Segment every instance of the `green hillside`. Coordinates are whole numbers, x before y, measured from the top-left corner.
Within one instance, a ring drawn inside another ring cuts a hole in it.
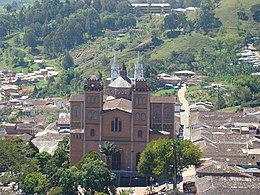
[[[103,5],[94,7],[81,1],[56,1],[46,0],[39,3],[35,3],[31,8],[24,11],[13,10],[0,17],[0,34],[1,40],[0,49],[1,67],[12,69],[18,72],[31,72],[38,69],[42,66],[53,66],[61,73],[51,86],[48,82],[48,87],[40,86],[43,90],[38,96],[47,95],[69,96],[73,91],[82,91],[82,82],[91,74],[95,74],[104,79],[109,76],[111,63],[116,52],[120,64],[125,63],[128,68],[129,73],[132,77],[134,70],[134,64],[137,60],[137,52],[141,51],[141,60],[144,66],[144,73],[154,90],[159,84],[155,79],[158,73],[165,72],[172,74],[176,71],[186,69],[207,75],[213,80],[230,80],[239,75],[247,75],[258,70],[246,65],[240,65],[237,61],[237,53],[254,37],[258,36],[259,23],[253,20],[250,8],[258,1],[252,0],[246,2],[234,0],[222,0],[217,6],[214,18],[214,6],[207,2],[204,19],[201,14],[203,9],[189,12],[185,15],[173,13],[169,16],[141,15],[130,10],[123,0],[115,0],[114,7],[102,0]],[[74,63],[68,66],[63,66],[64,54],[72,56]],[[40,65],[33,63],[34,59],[42,59],[46,59],[48,63]],[[119,36],[114,32],[121,29],[131,29],[130,32],[124,32]],[[238,18],[238,11],[243,13],[248,18],[244,20]],[[117,7],[116,2],[124,6]],[[175,20],[179,22],[172,27]],[[15,13],[17,17],[9,17]]]
[[[251,30],[258,31],[260,27],[259,23],[256,23],[252,18],[252,14],[250,10],[251,7],[260,2],[257,0],[221,0],[220,4],[216,10],[216,14],[221,20],[225,29],[231,29],[233,30],[238,28],[236,27],[239,27],[247,30]],[[239,20],[237,14],[238,10],[243,10],[249,18],[249,20],[247,21]]]

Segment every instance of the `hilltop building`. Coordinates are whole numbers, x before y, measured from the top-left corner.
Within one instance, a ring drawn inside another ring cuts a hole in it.
[[[143,67],[140,61],[140,57],[138,53],[138,60],[135,65],[134,78],[129,78],[127,72],[126,66],[123,64],[120,71],[116,56],[114,58],[114,62],[111,66],[111,78],[106,80],[105,88],[102,86],[97,78],[93,75],[88,78],[84,86],[84,95],[72,95],[70,99],[70,124],[71,128],[70,141],[70,162],[73,165],[79,161],[83,155],[93,151],[98,151],[100,144],[105,141],[113,142],[120,148],[120,152],[112,156],[110,167],[117,172],[122,172],[136,173],[136,166],[139,160],[141,153],[149,141],[161,138],[176,138],[177,132],[176,130],[179,125],[175,120],[174,112],[176,99],[173,97],[155,97],[150,95],[150,89],[143,74]]]

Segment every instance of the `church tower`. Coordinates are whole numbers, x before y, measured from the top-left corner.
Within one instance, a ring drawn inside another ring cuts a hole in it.
[[[132,88],[132,128],[132,136],[131,149],[133,157],[133,167],[135,171],[140,158],[140,155],[143,150],[146,146],[146,143],[150,142],[149,141],[149,130],[150,118],[149,120],[150,114],[150,87],[149,87],[146,79],[142,78],[137,78],[133,87]]]
[[[113,82],[117,77],[118,79],[119,73],[119,67],[116,54],[114,54],[114,61],[112,65],[111,66],[111,81],[109,82]]]
[[[101,116],[100,114],[102,110],[103,104],[103,89],[99,81],[95,75],[91,75],[87,80],[84,86],[84,134],[83,155],[93,150],[89,147],[86,147],[86,142],[92,141],[95,142],[101,141]]]
[[[139,79],[144,77],[143,72],[143,66],[140,61],[140,53],[138,50],[138,60],[136,64],[135,65],[134,75],[134,79]]]

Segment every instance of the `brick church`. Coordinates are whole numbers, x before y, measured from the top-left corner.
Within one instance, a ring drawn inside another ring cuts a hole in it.
[[[100,144],[105,141],[113,142],[120,148],[120,152],[112,156],[110,168],[118,172],[136,172],[136,167],[141,153],[145,148],[148,142],[162,138],[175,138],[177,133],[176,130],[179,125],[175,120],[174,114],[176,101],[175,97],[169,96],[151,96],[149,86],[146,80],[143,76],[143,66],[140,62],[140,58],[138,53],[138,60],[135,65],[134,78],[129,78],[126,67],[123,63],[120,69],[116,56],[114,58],[114,62],[111,66],[111,77],[107,79],[104,88],[100,83],[98,79],[93,75],[88,78],[84,86],[84,95],[72,95],[70,99],[71,132],[70,137],[70,162],[73,165],[79,161],[83,155],[93,151],[98,151]]]

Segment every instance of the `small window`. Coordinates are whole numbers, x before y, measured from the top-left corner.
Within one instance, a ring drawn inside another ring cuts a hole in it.
[[[112,120],[111,123],[111,131],[114,131],[114,120]]]
[[[118,131],[120,131],[121,133],[122,129],[122,124],[120,119],[118,122]]]
[[[139,121],[140,119],[140,114],[138,112],[135,116],[136,120]]]
[[[166,119],[170,119],[170,111],[166,111]]]
[[[98,97],[95,97],[95,103],[98,103]]]
[[[91,120],[92,118],[92,112],[88,112],[88,119]]]
[[[97,120],[98,118],[98,113],[96,112],[94,112],[93,116],[94,120]]]
[[[143,104],[143,98],[139,98],[139,104]]]
[[[78,117],[78,108],[75,108],[75,117]]]
[[[117,91],[117,94],[120,94],[120,91]]]
[[[116,116],[115,121],[115,129],[113,130],[118,131],[118,118]]]
[[[143,104],[145,104],[146,100],[147,99],[143,98]]]
[[[145,121],[146,117],[146,115],[147,114],[143,113],[141,115],[141,120],[144,121]]]
[[[137,96],[135,99],[135,103],[138,104],[139,98]]]
[[[87,101],[89,104],[91,102],[91,98],[92,97],[88,96]]]
[[[111,131],[113,131],[118,132],[119,130],[119,132],[122,131],[122,124],[121,120],[116,117],[117,118],[114,118],[111,122]]]
[[[155,119],[159,119],[159,112],[157,110],[155,113]]]
[[[142,138],[143,134],[142,136],[142,130],[138,130],[138,138]]]
[[[90,134],[90,136],[94,137],[95,135],[95,130],[93,129],[91,129]]]
[[[95,101],[95,97],[93,95],[92,99],[92,103],[96,102]]]

